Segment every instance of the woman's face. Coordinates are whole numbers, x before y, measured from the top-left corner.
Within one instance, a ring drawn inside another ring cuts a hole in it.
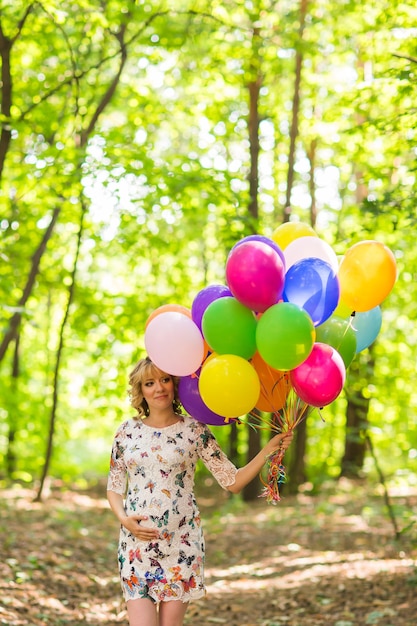
[[[175,395],[174,382],[172,376],[156,369],[152,369],[144,378],[141,387],[142,393],[144,398],[148,404],[150,410],[163,410],[169,407],[172,407]]]

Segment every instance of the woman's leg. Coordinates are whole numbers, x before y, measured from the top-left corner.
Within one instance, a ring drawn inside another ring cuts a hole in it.
[[[127,601],[127,609],[130,626],[158,626],[157,613],[157,605],[152,601],[148,599],[138,599],[136,600],[131,600]]]
[[[175,600],[170,601],[164,601],[160,603],[159,608],[159,626],[182,626],[184,617],[189,604],[181,601]]]

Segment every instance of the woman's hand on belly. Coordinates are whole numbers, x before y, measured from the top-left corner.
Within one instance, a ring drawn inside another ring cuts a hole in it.
[[[148,520],[148,516],[140,515],[128,515],[122,522],[123,526],[136,538],[142,541],[151,541],[155,539],[159,538],[159,531],[155,527],[146,525],[146,520]]]

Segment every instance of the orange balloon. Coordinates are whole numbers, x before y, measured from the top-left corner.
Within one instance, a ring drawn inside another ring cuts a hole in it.
[[[262,358],[257,351],[251,361],[251,363],[258,375],[260,382],[260,394],[255,408],[259,409],[260,411],[271,412],[279,411],[285,404],[289,392],[291,388],[289,373],[277,370],[268,365]]]
[[[204,348],[203,362],[202,360],[203,363],[205,360],[209,355],[211,351],[211,349],[210,347],[204,338],[203,336]]]
[[[341,263],[338,274],[340,289],[340,299],[353,311],[361,312],[368,311],[376,307],[388,296],[396,281],[397,271],[395,258],[391,250],[382,243],[370,240],[357,243],[347,251]]]
[[[160,314],[166,312],[176,312],[181,313],[185,315],[190,318],[192,317],[191,310],[181,305],[175,304],[166,304],[159,307],[152,312],[149,316],[145,324],[145,330],[151,321]]]

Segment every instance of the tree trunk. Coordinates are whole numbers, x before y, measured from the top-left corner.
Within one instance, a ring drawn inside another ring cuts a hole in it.
[[[308,4],[308,0],[300,0],[300,22],[298,44],[296,54],[295,69],[294,92],[292,106],[292,114],[290,134],[290,145],[289,149],[286,194],[286,198],[282,218],[283,223],[289,222],[291,215],[291,196],[294,179],[294,169],[296,157],[296,142],[299,131],[299,113],[301,94],[301,85],[303,58],[302,42],[304,34]],[[292,453],[289,471],[288,490],[292,493],[297,493],[299,485],[305,482],[305,455],[307,434],[306,423],[304,419],[297,427],[295,431],[295,439],[292,445]],[[311,176],[314,176],[314,172],[311,172]],[[315,157],[312,153],[311,157]]]
[[[259,188],[259,154],[260,150],[259,135],[259,125],[260,121],[259,108],[259,98],[262,81],[262,77],[260,67],[261,61],[259,55],[259,48],[260,36],[259,29],[254,27],[253,31],[252,46],[253,51],[251,73],[254,78],[248,83],[249,103],[249,117],[248,121],[249,137],[250,161],[249,181],[250,199],[248,209],[251,220],[251,231],[255,234],[259,216],[258,196]],[[261,447],[260,434],[259,430],[247,426],[248,439],[247,458],[247,463],[260,451]],[[243,489],[243,500],[248,501],[255,499],[259,494],[259,489],[260,485],[259,480],[256,478]]]
[[[49,424],[49,432],[43,470],[37,495],[35,500],[38,501],[42,500],[43,492],[46,479],[48,475],[53,449],[53,441],[56,423],[56,417],[58,402],[58,394],[59,374],[62,355],[64,344],[64,334],[74,293],[75,285],[76,272],[82,237],[86,207],[82,198],[81,203],[81,209],[80,224],[77,239],[77,244],[71,281],[69,289],[67,305],[61,326],[54,373],[53,398]],[[80,150],[80,160],[83,155],[82,149],[87,145],[88,140],[96,125],[99,118],[111,101],[119,83],[124,68],[127,60],[127,51],[125,38],[128,21],[127,19],[115,35],[119,45],[120,51],[120,60],[118,70],[108,86],[93,113],[90,121],[85,128],[81,130],[75,139],[76,145]]]
[[[368,418],[370,401],[364,394],[363,383],[364,376],[362,372],[366,371],[367,378],[371,376],[374,369],[374,361],[371,348],[365,353],[360,353],[350,366],[349,371],[348,399],[346,413],[346,424],[345,447],[344,454],[341,461],[341,467],[340,476],[355,478],[360,478],[362,473],[366,450],[366,439],[369,422]]]
[[[53,399],[50,416],[48,437],[43,469],[38,490],[35,501],[42,501],[45,482],[49,472],[50,463],[52,458],[54,433],[55,433],[56,418],[59,394],[58,393],[60,367],[64,345],[64,335],[74,294],[78,261],[81,246],[86,208],[82,201],[79,229],[77,237],[77,243],[70,285],[68,292],[68,297],[66,309],[64,313],[59,336],[59,342],[57,350],[55,367],[54,371],[53,394]]]
[[[314,228],[316,224],[317,214],[317,209],[315,195],[315,167],[316,159],[317,139],[311,140],[311,143],[308,152],[308,157],[310,165],[310,169],[309,190],[311,200],[310,213],[310,222],[312,227]]]
[[[255,429],[248,426],[248,448],[247,455],[248,461],[258,454],[260,450],[260,434],[258,429]],[[244,501],[251,501],[257,498],[260,494],[261,484],[258,477],[257,477],[249,483],[242,491],[242,496]]]
[[[288,489],[291,494],[296,494],[300,485],[306,481],[305,464],[305,456],[307,437],[307,423],[304,419],[296,428],[294,432],[295,436],[291,446],[291,453],[290,462],[288,468],[288,475],[289,479],[284,489]]]
[[[16,470],[16,462],[15,443],[17,430],[17,418],[9,412],[8,421],[8,435],[6,457],[6,475],[10,480]],[[12,371],[11,375],[12,379],[12,389],[13,399],[18,399],[17,384],[19,376],[19,355],[20,335],[18,332],[15,341],[15,348],[13,358]],[[15,415],[18,416],[18,407],[15,405]]]
[[[364,463],[366,448],[366,435],[369,424],[368,420],[369,400],[363,396],[362,392],[358,392],[356,396],[349,399],[347,404],[346,417],[346,428],[345,449],[341,464],[340,476],[352,478],[360,478]]]
[[[250,157],[250,164],[249,183],[250,197],[249,212],[255,224],[257,224],[259,212],[258,202],[259,180],[259,152],[260,148],[259,141],[259,96],[262,80],[259,75],[254,81],[250,82],[248,86],[249,94],[249,135]],[[252,231],[255,232],[255,227]]]
[[[1,126],[0,137],[0,184],[3,177],[4,167],[8,151],[10,146],[12,134],[11,124],[9,123],[13,101],[13,86],[11,62],[11,52],[14,44],[19,37],[26,21],[33,8],[33,4],[26,8],[24,15],[18,23],[14,37],[10,38],[5,35],[1,21],[1,11],[0,14],[0,47],[1,69],[1,89],[0,112],[3,119]]]
[[[236,422],[232,422],[230,426],[229,448],[228,455],[231,461],[237,466],[239,465],[238,444],[238,431],[237,427]]]
[[[10,62],[12,43],[4,34],[0,25],[0,51],[2,64],[1,71],[2,92],[1,113],[5,120],[9,120],[11,112],[12,92],[12,82]],[[10,124],[1,124],[0,145],[0,182],[2,179],[5,162],[11,140],[12,133]]]
[[[296,53],[295,78],[294,87],[294,92],[292,106],[292,116],[290,134],[290,144],[288,160],[288,166],[285,204],[283,214],[283,223],[290,221],[291,211],[291,196],[294,178],[294,170],[296,150],[296,140],[299,132],[298,123],[299,116],[302,68],[303,58],[302,46],[298,45]],[[299,40],[300,45],[303,38],[308,4],[308,0],[300,0],[300,17]]]
[[[36,277],[39,271],[40,263],[48,242],[52,235],[53,231],[61,210],[60,208],[55,208],[53,212],[51,220],[35,253],[32,258],[32,263],[28,278],[21,297],[16,308],[18,309],[13,315],[9,322],[9,326],[5,333],[2,341],[0,345],[0,362],[2,361],[6,353],[8,347],[11,342],[16,339],[21,321],[24,308],[32,292],[35,282]]]

